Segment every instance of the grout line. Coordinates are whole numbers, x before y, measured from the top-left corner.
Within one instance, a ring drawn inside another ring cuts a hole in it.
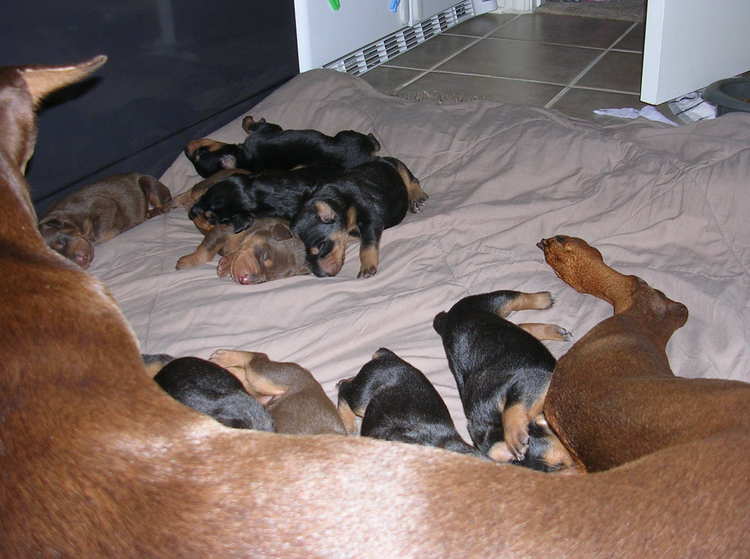
[[[475,39],[449,56],[435,64],[417,76],[409,80],[400,86],[393,90],[392,95],[394,95],[406,87],[416,82],[425,75],[439,66],[450,60],[487,37],[494,32],[503,27],[515,21],[522,16],[520,14],[515,17],[495,27],[484,35]]]
[[[631,31],[639,24],[637,22],[633,22],[629,28],[625,31],[605,50],[600,54],[581,71],[578,75],[573,78],[570,83],[548,101],[544,106],[545,110],[551,108],[571,89],[600,61],[610,52],[611,52],[614,46],[619,42]]]
[[[543,85],[547,85],[571,89],[578,89],[630,95],[639,95],[639,92],[577,85],[573,86],[563,83],[504,76],[500,76],[478,73],[443,70],[427,70],[405,66],[399,66],[388,64],[384,64],[380,67],[415,71],[420,72],[419,78],[423,77],[427,74],[441,74],[472,77],[479,77],[498,80],[512,81]],[[413,78],[411,84],[418,78]]]

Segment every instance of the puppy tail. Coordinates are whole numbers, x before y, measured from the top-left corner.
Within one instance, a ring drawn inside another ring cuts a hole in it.
[[[443,336],[446,329],[447,317],[447,312],[439,312],[435,317],[433,321],[433,327],[436,332],[441,336]]]

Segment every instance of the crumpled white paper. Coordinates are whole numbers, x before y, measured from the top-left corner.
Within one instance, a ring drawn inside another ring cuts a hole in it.
[[[662,122],[674,126],[679,126],[679,124],[669,119],[662,114],[654,106],[645,106],[641,109],[629,108],[593,109],[594,114],[612,116],[622,118],[633,119],[641,117],[654,121]]]

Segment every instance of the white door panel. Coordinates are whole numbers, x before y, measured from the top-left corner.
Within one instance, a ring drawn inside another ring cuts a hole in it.
[[[750,0],[648,0],[641,94],[641,99],[647,103],[658,104],[706,86],[714,81],[741,73],[750,69],[750,49],[748,43],[750,24]]]

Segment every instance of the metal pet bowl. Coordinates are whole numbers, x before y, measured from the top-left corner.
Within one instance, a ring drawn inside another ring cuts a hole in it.
[[[720,80],[709,85],[705,90],[703,94],[703,99],[717,106],[717,117],[729,112],[750,112],[750,78],[744,77],[737,77]]]

